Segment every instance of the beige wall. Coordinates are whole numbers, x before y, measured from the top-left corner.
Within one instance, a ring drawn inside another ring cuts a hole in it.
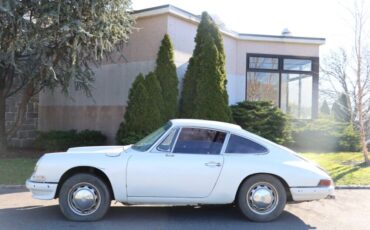
[[[137,28],[135,32],[131,34],[127,46],[123,49],[123,53],[128,62],[138,61],[142,61],[155,60],[161,41],[163,37],[167,30],[168,15],[164,14],[160,15],[142,18],[137,19],[135,27]]]
[[[238,40],[237,43],[237,51],[236,55],[237,69],[237,73],[245,76],[246,68],[246,54],[249,53],[275,54],[285,55],[300,56],[319,57],[319,45],[313,45],[294,43],[272,42],[262,42],[252,41]]]
[[[39,106],[39,131],[60,130],[68,130],[72,129],[81,130],[87,129],[94,130],[101,130],[108,138],[109,143],[114,143],[115,135],[120,124],[125,111],[125,107],[119,106]]]
[[[122,121],[131,85],[139,73],[146,74],[154,69],[156,56],[162,39],[167,29],[167,15],[160,15],[155,17],[142,18],[138,20],[136,26],[137,30],[132,34],[128,43],[121,53],[115,54],[115,64],[106,64],[95,70],[95,80],[93,88],[91,89],[92,97],[87,97],[82,91],[76,91],[71,87],[68,98],[59,92],[44,91],[40,94],[39,117],[39,130],[43,131],[77,129],[76,130],[91,129],[101,130],[108,137],[109,143],[114,143],[115,135],[119,125]],[[123,54],[124,58],[120,57]]]
[[[56,129],[61,130],[75,129],[79,130],[88,129],[101,130],[108,136],[110,143],[114,142],[115,134],[123,117],[131,84],[139,73],[145,74],[154,69],[156,56],[162,39],[165,33],[169,33],[174,46],[175,62],[180,80],[180,86],[195,45],[194,40],[197,28],[197,23],[171,14],[161,14],[137,19],[137,30],[131,36],[127,45],[121,52],[117,52],[114,64],[107,63],[95,71],[96,78],[92,92],[92,98],[87,97],[81,92],[77,92],[72,89],[68,98],[58,92],[52,93],[48,91],[40,93],[39,118],[39,129],[43,131]],[[246,41],[223,34],[226,57],[226,68],[227,72],[229,100],[230,105],[245,99],[246,53],[258,53],[303,56],[319,56],[319,45],[308,45],[295,43]],[[122,54],[125,58],[119,58]]]

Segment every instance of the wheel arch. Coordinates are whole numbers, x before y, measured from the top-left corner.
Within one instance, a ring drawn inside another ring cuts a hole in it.
[[[103,181],[107,186],[110,192],[111,198],[113,201],[115,198],[111,182],[110,181],[106,174],[101,170],[95,167],[91,166],[78,166],[76,167],[70,168],[70,169],[63,173],[58,183],[57,189],[54,198],[58,198],[60,190],[65,181],[72,176],[81,173],[86,173],[94,175],[98,177],[103,180]]]
[[[287,182],[281,177],[275,174],[269,173],[255,173],[247,176],[240,182],[236,193],[234,199],[234,204],[239,194],[240,189],[243,183],[250,178],[257,175],[269,175],[277,178],[283,185],[286,193],[288,203],[289,201],[293,201],[292,196],[290,190],[290,188]]]

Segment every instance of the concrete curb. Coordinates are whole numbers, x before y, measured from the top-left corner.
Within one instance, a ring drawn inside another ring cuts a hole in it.
[[[0,189],[26,189],[26,186],[24,185],[1,185],[0,183]]]
[[[370,189],[370,186],[368,185],[345,185],[341,186],[335,186],[335,189],[341,190],[342,189]]]

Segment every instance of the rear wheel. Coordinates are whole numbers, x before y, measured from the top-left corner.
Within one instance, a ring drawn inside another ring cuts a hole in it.
[[[269,175],[261,175],[263,174],[254,176],[243,182],[238,195],[238,205],[242,213],[249,219],[253,221],[260,222],[264,222],[273,220],[279,216],[282,212],[285,206],[286,202],[286,194],[285,189],[281,182],[276,177]]]
[[[80,173],[82,174],[77,174],[67,179],[62,186],[60,191],[59,198],[59,202],[60,208],[65,217],[70,220],[77,221],[95,221],[101,219],[105,215],[108,210],[110,206],[110,194],[109,190],[107,186],[100,178],[90,174]]]

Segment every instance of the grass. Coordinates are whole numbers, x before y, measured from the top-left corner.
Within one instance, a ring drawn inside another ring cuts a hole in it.
[[[2,184],[9,185],[24,184],[26,180],[26,179],[30,177],[36,164],[37,160],[36,158],[0,158],[0,185]]]
[[[302,153],[301,155],[311,160],[316,162],[326,169],[332,177],[336,185],[370,185],[370,167],[365,167],[362,163],[363,161],[363,157],[361,153],[350,153]],[[12,185],[15,184],[24,184],[25,180],[30,177],[37,160],[37,158],[22,157],[12,158],[0,158],[0,184]]]
[[[339,153],[302,153],[301,155],[308,159],[313,161],[317,163],[329,173],[333,179],[336,185],[370,185],[370,166],[366,167],[363,163],[363,157],[362,153],[344,152]]]

